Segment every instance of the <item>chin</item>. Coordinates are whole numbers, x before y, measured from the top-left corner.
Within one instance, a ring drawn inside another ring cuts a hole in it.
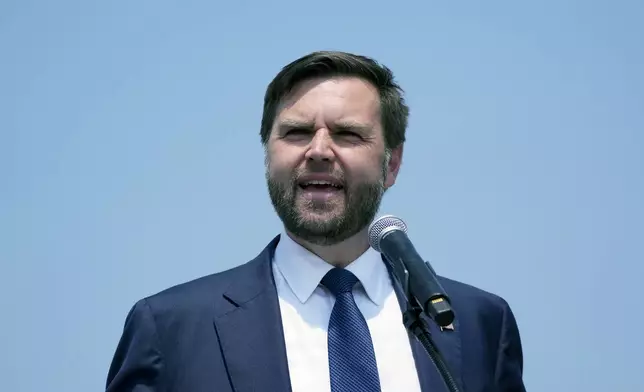
[[[303,200],[299,203],[297,210],[302,215],[326,216],[333,215],[341,215],[345,213],[345,208],[343,203],[339,203],[335,201],[319,202],[315,202],[308,200]]]
[[[303,208],[299,208],[298,214],[301,221],[310,223],[317,222],[321,223],[339,219],[344,215],[344,209],[336,207],[336,208],[331,207],[329,208],[312,208],[307,206]]]

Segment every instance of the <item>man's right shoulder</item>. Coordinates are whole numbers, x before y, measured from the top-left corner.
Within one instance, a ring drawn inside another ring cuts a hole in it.
[[[143,305],[153,312],[156,317],[163,318],[167,316],[174,317],[178,316],[184,317],[190,314],[203,314],[212,312],[217,300],[221,299],[232,284],[238,284],[242,281],[250,281],[257,268],[256,259],[246,263],[218,272],[175,285],[140,299],[134,307]]]
[[[218,312],[226,311],[226,306],[219,305],[230,305],[230,302],[225,302],[225,293],[242,291],[253,292],[262,287],[269,287],[272,274],[270,266],[273,252],[278,242],[280,237],[276,235],[256,257],[237,266],[175,285],[138,300],[132,307],[128,318],[137,316],[142,313],[152,317],[155,323],[172,322],[179,320],[187,320],[192,317],[201,318],[207,315],[211,316],[218,306]]]

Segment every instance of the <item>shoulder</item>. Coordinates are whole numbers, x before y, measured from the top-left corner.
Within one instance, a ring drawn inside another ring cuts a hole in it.
[[[454,310],[457,314],[466,314],[473,317],[478,321],[488,324],[494,324],[493,327],[499,328],[506,322],[508,318],[514,319],[511,308],[506,299],[499,295],[482,289],[466,283],[443,277],[438,277],[451,302]]]
[[[463,332],[460,334],[465,346],[481,348],[477,350],[470,350],[467,360],[471,366],[493,360],[490,364],[494,364],[494,380],[497,390],[510,391],[526,391],[522,380],[523,370],[523,352],[521,338],[517,321],[511,308],[507,301],[501,296],[464,283],[442,277],[441,282],[452,303],[459,329]]]
[[[235,267],[178,284],[170,287],[141,299],[138,303],[143,303],[151,309],[155,314],[178,313],[189,311],[199,312],[212,310],[215,300],[222,297],[232,284],[239,284],[244,281],[252,281],[254,272],[257,268],[258,260],[253,260]]]
[[[206,315],[211,315],[217,305],[221,305],[226,293],[233,292],[240,292],[249,293],[254,292],[270,283],[272,275],[270,271],[270,261],[279,237],[278,235],[254,258],[235,267],[180,283],[145,297],[136,302],[131,311],[135,313],[139,311],[151,313],[155,321],[187,320],[192,318],[202,318]]]
[[[439,279],[449,297],[454,297],[460,301],[472,302],[479,306],[496,308],[509,306],[502,296],[469,284],[452,279],[440,276]]]

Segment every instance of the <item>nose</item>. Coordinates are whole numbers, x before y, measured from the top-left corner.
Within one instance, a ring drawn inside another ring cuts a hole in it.
[[[322,162],[330,162],[334,160],[334,153],[332,148],[332,139],[330,134],[328,130],[324,129],[318,129],[314,134],[311,140],[308,151],[306,153],[306,158],[310,160]]]

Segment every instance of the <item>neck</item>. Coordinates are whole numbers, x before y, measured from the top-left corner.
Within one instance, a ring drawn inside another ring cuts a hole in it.
[[[313,244],[302,239],[287,231],[287,235],[296,242],[328,263],[336,267],[344,268],[363,254],[369,247],[367,227],[353,236],[339,243],[328,246]]]

